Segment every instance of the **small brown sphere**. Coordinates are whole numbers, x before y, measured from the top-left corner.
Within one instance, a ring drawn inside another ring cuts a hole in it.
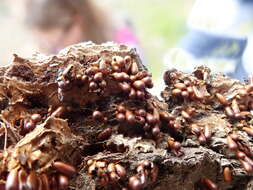
[[[142,116],[140,117],[145,117],[146,115],[146,111],[144,109],[140,109],[137,111],[137,115]]]
[[[151,77],[145,77],[142,79],[140,80],[145,83],[145,84],[148,88],[152,88],[153,87],[153,83]]]
[[[94,81],[99,82],[101,82],[103,79],[103,74],[100,72],[99,72],[95,74],[94,77]]]
[[[117,109],[119,113],[125,113],[126,111],[125,107],[121,105],[117,106]]]
[[[160,115],[161,118],[166,121],[170,121],[171,119],[168,113],[164,112],[161,112]]]
[[[126,118],[125,116],[126,115],[122,113],[118,113],[116,117],[119,122],[124,122]]]
[[[230,183],[232,180],[232,173],[230,168],[229,167],[225,167],[223,171],[224,182],[225,181]]]
[[[31,120],[26,122],[25,121],[24,127],[26,131],[31,131],[36,127],[35,123]]]
[[[88,80],[88,76],[84,75],[81,77],[82,82],[87,82]]]
[[[172,90],[172,95],[177,96],[181,95],[182,91],[179,89],[176,88]]]
[[[121,83],[119,83],[119,85],[123,92],[128,93],[130,92],[131,88],[129,84],[125,82]]]
[[[244,160],[246,156],[247,155],[243,152],[239,151],[236,152],[236,157],[239,159]]]
[[[92,81],[92,82],[89,83],[89,88],[90,90],[94,90],[98,89],[98,87],[97,83]]]
[[[57,161],[53,163],[53,167],[59,171],[63,174],[69,177],[73,177],[76,173],[76,171],[75,167],[66,163],[59,161]]]
[[[154,135],[155,137],[159,135],[160,133],[160,128],[156,127],[155,126],[152,130],[153,137]]]
[[[114,73],[112,74],[114,78],[118,81],[123,81],[124,79],[124,73],[122,72],[118,73]]]
[[[140,80],[138,80],[134,82],[133,85],[137,90],[144,90],[145,88],[145,83]]]
[[[181,90],[185,90],[186,89],[186,85],[183,83],[177,83],[173,86],[176,88]]]
[[[147,122],[152,125],[153,124],[157,123],[156,122],[156,120],[152,114],[148,113],[147,112],[146,118]]]
[[[108,83],[104,80],[102,80],[99,84],[100,87],[104,89],[105,87],[106,89],[107,84]]]
[[[141,182],[138,178],[137,176],[133,176],[129,178],[129,185],[132,190],[141,190],[142,186]]]
[[[181,143],[176,141],[175,141],[173,145],[173,149],[177,151],[179,151],[181,148]]]
[[[123,80],[128,81],[130,80],[130,77],[127,73],[123,72]]]
[[[63,175],[59,175],[58,178],[58,182],[60,190],[64,190],[68,188],[69,184],[69,181],[68,177],[67,177]]]
[[[93,75],[97,73],[98,72],[98,68],[96,67],[91,67],[87,68],[88,69],[84,72],[88,75]]]
[[[115,169],[115,164],[114,163],[110,163],[107,167],[107,169],[109,173],[114,172],[115,172],[116,168]]]
[[[109,174],[110,180],[115,183],[116,182],[121,178],[115,173],[117,172],[112,172],[110,173]]]
[[[126,121],[130,123],[134,123],[135,121],[135,116],[129,111],[127,111],[126,114]]]
[[[130,56],[126,56],[124,59],[126,63],[130,63],[130,62],[132,58]]]
[[[135,89],[132,88],[129,94],[129,98],[131,99],[135,99],[136,97],[136,93]]]
[[[181,94],[184,98],[188,98],[189,96],[189,92],[187,91],[182,91]]]
[[[136,96],[140,99],[144,99],[145,97],[145,93],[143,91],[137,90],[136,92]]]
[[[116,164],[115,167],[117,174],[122,178],[126,175],[126,171],[124,167],[122,165],[118,164]]]
[[[41,115],[39,114],[34,114],[31,116],[31,120],[36,123],[41,121],[42,119]]]
[[[100,140],[104,140],[108,139],[111,135],[113,131],[112,130],[111,128],[107,128],[101,132],[97,135],[97,139]]]
[[[99,120],[100,122],[103,118],[103,113],[97,110],[95,111],[94,111],[92,116],[94,120]]]

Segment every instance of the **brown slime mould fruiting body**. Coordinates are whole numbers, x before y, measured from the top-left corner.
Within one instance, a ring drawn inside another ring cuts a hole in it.
[[[163,100],[158,99],[148,91],[153,87],[152,76],[142,64],[136,51],[126,46],[113,43],[108,43],[97,45],[90,42],[71,46],[61,51],[56,55],[48,56],[37,54],[27,59],[15,55],[12,63],[8,66],[0,68],[0,183],[0,190],[146,190],[164,190],[171,189],[180,190],[184,189],[191,190],[222,190],[237,189],[248,190],[252,189],[253,161],[252,144],[253,132],[252,120],[253,98],[253,85],[250,80],[243,83],[224,76],[220,74],[212,74],[209,68],[202,66],[196,68],[193,73],[184,73],[173,69],[165,72],[164,77],[166,88],[161,89]]]

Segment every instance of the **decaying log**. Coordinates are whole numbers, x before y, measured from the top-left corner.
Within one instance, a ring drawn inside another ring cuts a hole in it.
[[[194,73],[188,74],[175,70],[165,71],[164,78],[167,87],[162,91],[163,102],[149,93],[148,89],[153,87],[151,75],[142,64],[136,51],[126,46],[109,43],[98,45],[91,43],[83,43],[71,46],[52,56],[37,54],[28,59],[15,55],[12,63],[8,66],[0,68],[0,107],[1,111],[0,120],[0,189],[13,190],[33,189],[44,190],[50,189],[54,190],[71,189],[90,190],[97,189],[142,190],[165,190],[169,189],[182,190],[212,190],[239,189],[248,190],[252,189],[253,158],[252,151],[253,128],[252,124],[253,94],[253,85],[250,80],[243,83],[219,74],[211,74],[210,69],[202,66],[195,69]]]

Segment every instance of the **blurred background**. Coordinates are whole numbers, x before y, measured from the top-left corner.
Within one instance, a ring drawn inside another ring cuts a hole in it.
[[[172,46],[173,48],[180,38],[186,31],[186,23],[188,14],[193,2],[192,0],[146,0],[122,0],[118,1],[114,0],[99,0],[100,4],[110,9],[114,15],[119,15],[126,18],[131,25],[133,31],[137,37],[139,42],[139,48],[147,64],[155,79],[161,75],[163,68],[163,56]],[[24,12],[23,1],[13,0],[2,0],[0,3],[0,22],[1,26],[0,45],[0,61],[1,65],[5,65],[11,63],[12,54],[15,53],[21,56],[30,56],[33,52],[37,50],[36,45],[31,32],[24,24]]]
[[[6,65],[10,63],[14,53],[27,58],[37,51],[48,54],[55,54],[61,49],[71,44],[90,40],[98,43],[113,41],[131,46],[137,49],[144,63],[152,74],[157,88],[161,90],[163,72],[167,69],[176,68],[185,72],[191,72],[197,65],[206,65],[214,72],[222,72],[229,76],[242,80],[253,72],[253,58],[251,50],[253,46],[253,0],[148,0],[66,0],[0,0],[0,22],[1,26],[0,45],[0,65]]]

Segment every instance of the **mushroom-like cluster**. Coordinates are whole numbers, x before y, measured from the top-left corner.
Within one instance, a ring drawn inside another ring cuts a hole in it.
[[[106,161],[90,160],[87,161],[88,170],[88,174],[92,176],[90,177],[96,178],[98,179],[96,179],[99,184],[104,186],[110,184],[108,183],[115,184],[120,183],[126,176],[126,171],[124,167],[120,164],[111,162],[112,163],[107,163]]]
[[[19,131],[20,135],[24,135],[28,133],[33,130],[36,126],[36,124],[40,122],[42,120],[42,116],[39,114],[34,113],[34,114],[31,115],[30,118],[23,119],[19,120],[20,124],[19,122],[20,132]]]
[[[95,94],[98,96],[106,96],[121,91],[131,99],[146,99],[150,98],[150,94],[145,90],[148,88],[152,88],[153,84],[151,79],[151,75],[137,63],[135,59],[128,55],[123,56],[121,55],[116,55],[111,57],[107,57],[103,59],[100,59],[95,62],[90,64],[88,68],[80,68],[78,71],[74,63],[69,65],[59,73],[57,80],[58,88],[58,96],[60,101],[65,102],[71,101],[69,94],[75,87],[82,91],[86,91],[91,94]],[[116,83],[115,88],[111,85]],[[116,86],[118,87],[116,90]]]
[[[148,161],[143,161],[137,166],[136,170],[137,174],[130,177],[128,181],[129,187],[133,190],[138,190],[143,189],[150,184],[155,183],[157,180],[158,174],[158,170],[157,166],[153,163]]]
[[[58,161],[53,164],[53,166],[57,172],[53,173],[49,176],[48,175],[44,173],[37,175],[35,171],[27,171],[23,168],[24,169],[13,169],[7,174],[6,181],[5,189],[9,190],[21,190],[25,189],[38,190],[45,190],[56,189],[63,190],[69,187],[69,178],[73,177],[76,173],[76,169],[72,166],[62,162]]]
[[[114,132],[121,133],[128,135],[122,128],[126,127],[125,123],[129,124],[128,128],[132,127],[130,135],[145,136],[150,138],[157,137],[160,133],[159,113],[155,106],[149,103],[151,97],[146,88],[153,88],[151,76],[139,61],[138,54],[125,46],[119,46],[112,44],[101,46],[87,43],[83,46],[75,46],[66,53],[61,53],[57,56],[47,57],[48,58],[37,56],[38,60],[34,59],[26,60],[15,55],[12,65],[1,70],[9,79],[2,84],[0,101],[2,112],[2,118],[1,141],[4,145],[1,151],[0,176],[0,181],[6,190],[33,189],[69,189],[70,177],[77,171],[72,165],[78,166],[82,160],[80,152],[86,152],[81,148],[92,141],[85,138],[89,130],[85,130],[85,126],[73,127],[78,124],[77,120],[83,122],[90,119],[92,127],[96,128],[92,133],[96,134],[93,142],[107,141]],[[108,163],[108,172],[102,166],[104,162],[97,161],[90,165],[89,170],[95,165],[94,171],[89,173],[100,177],[99,182],[105,185],[123,180],[126,173],[124,167],[119,164]],[[116,109],[110,112],[102,105],[108,103],[102,101],[111,97],[118,97],[124,102],[131,99],[132,104],[123,111]],[[29,77],[20,73],[21,69],[25,73],[29,73]],[[110,125],[117,120],[118,126]],[[66,163],[57,161],[62,158]],[[79,155],[74,158],[70,155]],[[82,53],[87,50],[87,54]],[[136,106],[140,107],[137,111]]]
[[[247,84],[239,83],[221,75],[210,75],[210,70],[204,67],[200,67],[192,74],[187,74],[174,70],[170,70],[165,73],[164,78],[165,81],[168,86],[163,93],[163,96],[168,103],[170,109],[181,125],[181,131],[177,132],[185,137],[184,131],[188,132],[195,135],[200,145],[206,146],[213,148],[212,140],[213,136],[218,136],[218,134],[222,130],[217,128],[218,121],[223,119],[224,122],[222,131],[226,134],[224,141],[226,142],[230,153],[225,153],[225,156],[231,157],[238,160],[241,165],[248,174],[253,173],[252,151],[246,136],[253,136],[253,128],[250,121],[253,117],[251,112],[253,99],[252,94],[253,84],[250,79]],[[224,169],[224,179],[227,183],[232,181],[232,175],[231,166],[226,166]],[[204,178],[202,182],[209,189],[218,189],[217,185],[212,185],[213,183],[210,179]],[[213,110],[213,117],[208,117],[210,110]],[[209,121],[205,120],[205,123],[202,122],[205,117],[209,118]]]
[[[251,112],[250,112],[253,108],[253,97],[252,99],[253,93],[253,85],[246,85],[246,86],[242,88],[237,90],[233,95],[235,97],[231,97],[228,101],[221,93],[216,93],[216,96],[219,102],[224,106],[224,110],[228,118],[235,119],[244,119],[251,115]]]
[[[111,162],[99,160],[93,160],[91,159],[86,162],[87,170],[88,175],[100,186],[108,186],[113,189],[132,190],[140,190],[148,186],[157,182],[158,174],[159,171],[157,166],[152,162],[146,161],[148,160],[142,161],[138,164],[134,173],[136,174],[130,174],[130,176],[127,172],[127,168],[120,164],[116,162]]]
[[[195,124],[191,124],[190,127],[192,133],[196,135],[200,144],[206,144],[206,142],[212,137],[212,133],[211,129],[212,130],[210,126],[208,125],[203,126],[205,127],[201,127]]]
[[[125,128],[130,125],[133,127],[139,128],[146,137],[157,137],[160,133],[160,115],[157,109],[150,106],[150,107],[145,110],[146,109],[136,109],[136,107],[135,107],[131,110],[132,109],[128,109],[121,105],[120,104],[117,108],[117,113],[116,117],[121,126]]]
[[[130,56],[125,56],[127,57],[123,58],[119,56],[116,56],[112,58],[112,67],[114,72],[112,74],[113,78],[118,82],[120,87],[124,93],[128,94],[129,98],[134,99],[142,99],[149,98],[149,96],[147,93],[146,88],[152,88],[153,84],[151,79],[151,75],[145,71],[140,72],[137,63],[133,61],[132,60]]]
[[[172,95],[176,97],[180,97],[184,99],[184,100],[188,100],[197,101],[195,100],[203,101],[206,95],[202,88],[202,86],[205,84],[199,80],[194,80],[196,79],[186,76],[182,76],[182,73],[178,72],[178,71],[174,69],[166,72],[164,76],[165,83],[170,86],[171,86],[172,91],[171,92]],[[205,77],[207,77],[207,76],[210,71],[208,71],[207,73],[206,71]]]
[[[162,93],[163,100],[159,100],[147,91],[153,87],[151,76],[141,63],[136,51],[124,46],[111,43],[96,45],[91,43],[73,45],[54,56],[47,56],[37,55],[30,59],[24,59],[15,55],[12,65],[0,69],[0,189],[7,190],[31,190],[108,189],[133,190],[168,189],[168,185],[172,185],[175,190],[188,189],[206,189],[211,190],[224,189],[237,189],[250,182],[253,171],[252,147],[253,127],[252,121],[253,97],[253,85],[252,80],[242,83],[218,74],[212,76],[209,69],[205,67],[199,67],[191,74],[182,73],[174,69],[165,72],[164,79],[166,87]]]

